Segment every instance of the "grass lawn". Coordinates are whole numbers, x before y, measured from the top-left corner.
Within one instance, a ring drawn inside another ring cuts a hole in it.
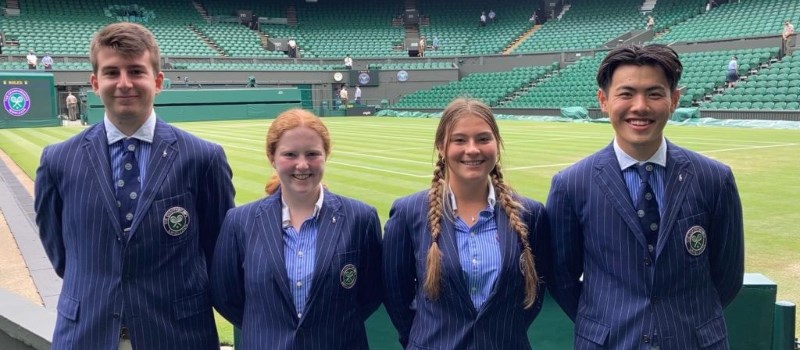
[[[800,301],[800,260],[797,253],[800,249],[797,225],[800,220],[797,200],[800,196],[800,130],[747,129],[669,125],[665,135],[673,142],[728,164],[734,171],[744,207],[746,246],[746,272],[761,273],[778,283],[778,300]],[[333,151],[326,168],[324,183],[334,192],[362,200],[378,208],[382,221],[386,220],[393,199],[426,188],[429,184],[434,153],[432,143],[437,119],[367,118],[341,118],[324,119],[332,134]],[[506,147],[502,160],[507,180],[521,194],[542,201],[546,199],[552,174],[607,145],[614,135],[611,125],[602,123],[557,123],[518,121],[501,121],[500,126]],[[182,123],[177,125],[201,137],[223,145],[233,170],[237,205],[262,197],[264,184],[271,174],[264,152],[265,136],[270,120]],[[0,147],[7,153],[33,178],[42,148],[46,145],[63,140],[81,130],[78,126],[49,128],[0,130]],[[220,334],[223,342],[233,342],[229,325],[220,321]]]

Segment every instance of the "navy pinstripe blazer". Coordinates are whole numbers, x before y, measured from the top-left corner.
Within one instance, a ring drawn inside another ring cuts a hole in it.
[[[123,239],[114,192],[104,123],[96,124],[64,142],[46,147],[43,151],[35,182],[35,209],[41,240],[57,274],[64,279],[57,309],[58,313],[52,349],[118,349],[121,322],[128,327],[133,347],[137,349],[220,349],[211,304],[207,271],[224,214],[233,204],[234,191],[231,181],[231,170],[221,147],[199,139],[159,120],[156,124],[149,165],[130,234]],[[172,208],[184,208],[188,214],[188,227],[181,235],[169,235],[165,226],[165,214]]]
[[[551,226],[555,271],[549,287],[555,299],[575,323],[575,349],[649,349],[656,344],[663,350],[682,349],[728,349],[727,333],[722,309],[733,300],[743,283],[744,250],[742,208],[732,172],[727,166],[668,142],[665,184],[665,200],[654,260],[649,257],[647,245],[611,144],[554,176],[547,205]],[[686,239],[700,227],[706,232],[706,248],[698,255],[689,254]]]
[[[531,349],[526,332],[542,306],[543,284],[539,289],[539,298],[530,309],[523,309],[524,285],[520,265],[521,248],[516,233],[511,229],[508,217],[499,204],[495,209],[502,260],[499,276],[492,292],[480,310],[476,310],[470,298],[461,269],[453,222],[444,217],[442,221],[442,231],[439,241],[443,256],[442,267],[442,289],[438,299],[434,302],[426,297],[421,283],[425,278],[426,259],[431,240],[427,219],[429,207],[426,190],[397,200],[393,205],[384,232],[384,254],[383,263],[385,307],[399,335],[399,342],[407,349]],[[534,253],[537,272],[542,282],[546,279],[549,268],[547,236],[547,218],[542,204],[526,198],[520,198],[524,208],[522,217],[529,229],[529,240]]]
[[[241,349],[368,349],[364,323],[380,304],[380,263],[381,259],[380,224],[376,210],[361,202],[334,194],[326,190],[322,207],[318,215],[318,229],[314,274],[303,316],[298,319],[291,293],[285,262],[280,191],[262,199],[229,211],[223,224],[212,269],[212,293],[215,306],[222,315],[242,330]],[[355,286],[346,289],[342,280],[344,267],[351,264],[356,268]]]

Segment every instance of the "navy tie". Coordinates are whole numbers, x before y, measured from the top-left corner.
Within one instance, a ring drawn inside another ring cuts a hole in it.
[[[637,198],[636,205],[637,214],[648,245],[648,250],[652,255],[657,242],[658,237],[660,218],[659,210],[655,195],[649,181],[654,169],[653,163],[637,164],[635,169],[638,171],[641,181]]]
[[[140,173],[135,154],[136,149],[139,145],[139,140],[132,138],[123,139],[123,152],[121,166],[121,176],[116,182],[116,196],[119,209],[120,222],[123,229],[122,237],[127,237],[131,228],[137,205],[137,201],[140,193]]]

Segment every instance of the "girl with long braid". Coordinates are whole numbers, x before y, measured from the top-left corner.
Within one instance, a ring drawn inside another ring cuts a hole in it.
[[[384,304],[398,332],[400,342],[405,349],[531,349],[526,331],[541,308],[543,285],[549,266],[547,255],[547,218],[541,203],[519,196],[505,183],[499,160],[502,143],[497,124],[489,107],[479,101],[459,98],[451,102],[443,113],[435,135],[436,162],[430,189],[399,199],[393,204],[384,232],[383,254]]]

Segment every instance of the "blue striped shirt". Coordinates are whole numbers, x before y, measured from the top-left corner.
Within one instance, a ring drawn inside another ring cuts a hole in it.
[[[496,201],[494,188],[490,184],[487,208],[480,212],[477,221],[471,228],[458,216],[454,214],[457,210],[454,194],[449,190],[455,221],[454,226],[460,262],[464,279],[475,309],[479,310],[491,293],[498,277],[501,264],[501,258],[497,226],[494,210]]]
[[[122,176],[123,143],[119,142],[128,137],[135,138],[141,141],[139,145],[134,152],[138,164],[140,176],[140,184],[144,185],[146,178],[146,172],[149,161],[151,148],[155,131],[156,119],[155,113],[151,112],[150,116],[136,132],[129,136],[122,133],[109,119],[107,115],[104,116],[104,124],[109,147],[109,159],[113,176],[110,180],[114,188],[115,184]]]
[[[320,194],[315,206],[313,214],[302,223],[299,232],[292,226],[289,208],[282,199],[282,219],[284,246],[284,255],[287,274],[290,282],[290,287],[298,319],[302,317],[312,283],[316,253],[316,241],[318,230],[317,218],[322,206],[324,195],[324,190],[320,189]]]
[[[640,177],[634,165],[641,163],[652,163],[660,166],[655,166],[649,182],[654,192],[661,216],[663,216],[665,207],[664,196],[664,180],[666,173],[666,161],[667,147],[665,139],[662,138],[661,144],[655,154],[645,161],[640,162],[626,154],[619,146],[615,140],[613,146],[631,199],[631,203],[636,206],[636,200],[640,185]]]

